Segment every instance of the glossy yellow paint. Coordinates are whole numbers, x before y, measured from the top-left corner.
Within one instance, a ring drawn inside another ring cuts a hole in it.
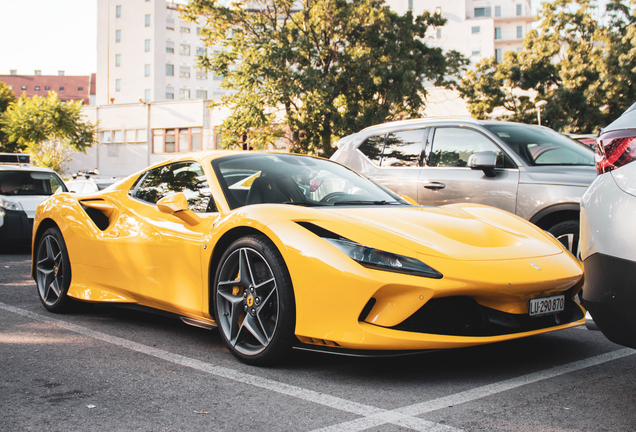
[[[69,296],[91,302],[134,303],[213,323],[210,306],[211,284],[215,271],[213,258],[223,252],[217,244],[221,239],[234,238],[238,229],[261,233],[271,239],[282,254],[291,276],[296,304],[296,334],[302,342],[318,345],[374,350],[403,350],[449,348],[496,342],[579,325],[582,321],[529,332],[489,337],[461,337],[407,332],[386,328],[399,324],[434,297],[469,296],[484,306],[509,313],[526,314],[529,299],[562,293],[574,286],[573,295],[582,284],[582,266],[556,240],[528,222],[501,210],[477,205],[454,205],[442,207],[366,208],[311,208],[271,204],[245,206],[231,211],[210,164],[212,159],[241,152],[217,152],[191,155],[166,162],[191,159],[201,162],[219,213],[192,213],[180,193],[164,198],[157,206],[132,198],[128,192],[141,173],[137,173],[110,190],[81,198],[65,193],[53,195],[38,208],[34,226],[34,242],[46,226],[55,223],[62,230],[73,270]],[[309,222],[366,246],[418,259],[442,273],[441,280],[365,268],[347,257],[335,247],[301,226],[297,222]],[[81,205],[98,210],[109,218],[110,225],[102,232],[87,216]],[[372,297],[377,300],[363,323],[359,321],[360,313]]]

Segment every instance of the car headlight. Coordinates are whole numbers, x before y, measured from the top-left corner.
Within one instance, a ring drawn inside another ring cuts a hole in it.
[[[15,201],[11,201],[4,199],[0,198],[0,208],[3,208],[7,210],[14,211],[22,211],[23,209],[20,203]]]
[[[365,246],[358,243],[340,239],[326,238],[323,239],[333,245],[352,259],[364,266],[370,268],[431,278],[440,279],[444,276],[441,273],[422,262],[416,259],[383,251]]]

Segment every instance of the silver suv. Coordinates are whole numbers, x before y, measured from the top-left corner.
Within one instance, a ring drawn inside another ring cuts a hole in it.
[[[397,193],[409,197],[423,205],[441,205],[462,202],[472,202],[494,206],[506,210],[532,222],[553,234],[576,256],[578,251],[580,199],[596,175],[593,150],[548,128],[518,123],[455,118],[447,119],[438,118],[392,122],[367,128],[357,133],[343,138],[337,143],[338,149],[331,159],[349,166],[364,174]]]

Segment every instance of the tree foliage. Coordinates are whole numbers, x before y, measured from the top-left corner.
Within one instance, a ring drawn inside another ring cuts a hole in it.
[[[460,92],[467,101],[471,114],[477,118],[486,118],[498,108],[507,110],[506,119],[534,124],[537,117],[535,103],[545,99],[548,103],[542,111],[542,123],[562,132],[593,133],[615,119],[636,100],[636,17],[631,9],[619,0],[610,2],[602,19],[598,19],[597,5],[591,0],[556,0],[542,3],[539,27],[526,35],[522,52],[505,52],[500,64],[491,58],[483,60],[467,73],[459,87]]]
[[[0,118],[6,110],[10,104],[14,103],[16,99],[12,90],[11,91],[4,82],[0,82]],[[14,153],[17,149],[15,143],[10,142],[6,134],[5,134],[0,127],[0,152]]]
[[[19,150],[30,153],[36,165],[42,166],[61,171],[64,163],[71,158],[73,151],[86,153],[86,149],[92,146],[96,141],[96,126],[83,118],[84,116],[81,112],[82,102],[63,102],[59,100],[55,92],[49,92],[48,97],[35,96],[30,98],[23,94],[16,102],[10,104],[6,110],[0,117],[0,128],[7,136],[9,140],[15,142]]]
[[[335,139],[370,125],[388,120],[419,116],[425,104],[426,93],[424,82],[445,85],[468,63],[457,51],[444,54],[440,48],[426,46],[427,29],[444,25],[445,21],[440,15],[425,12],[418,17],[409,12],[402,16],[393,12],[380,0],[239,0],[230,4],[213,0],[191,0],[183,14],[192,21],[202,16],[206,23],[200,35],[210,50],[198,59],[198,67],[224,77],[223,86],[229,93],[220,102],[233,112],[222,125],[223,141],[226,146],[239,145],[245,136],[253,147],[261,148],[284,136],[290,136],[293,150],[328,156],[332,151],[331,144]]]

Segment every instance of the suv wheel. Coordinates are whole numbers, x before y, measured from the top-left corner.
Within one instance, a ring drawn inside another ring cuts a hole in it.
[[[579,235],[580,229],[578,220],[568,220],[556,224],[547,230],[549,232],[557,238],[572,254],[574,256],[580,259],[579,254]]]

